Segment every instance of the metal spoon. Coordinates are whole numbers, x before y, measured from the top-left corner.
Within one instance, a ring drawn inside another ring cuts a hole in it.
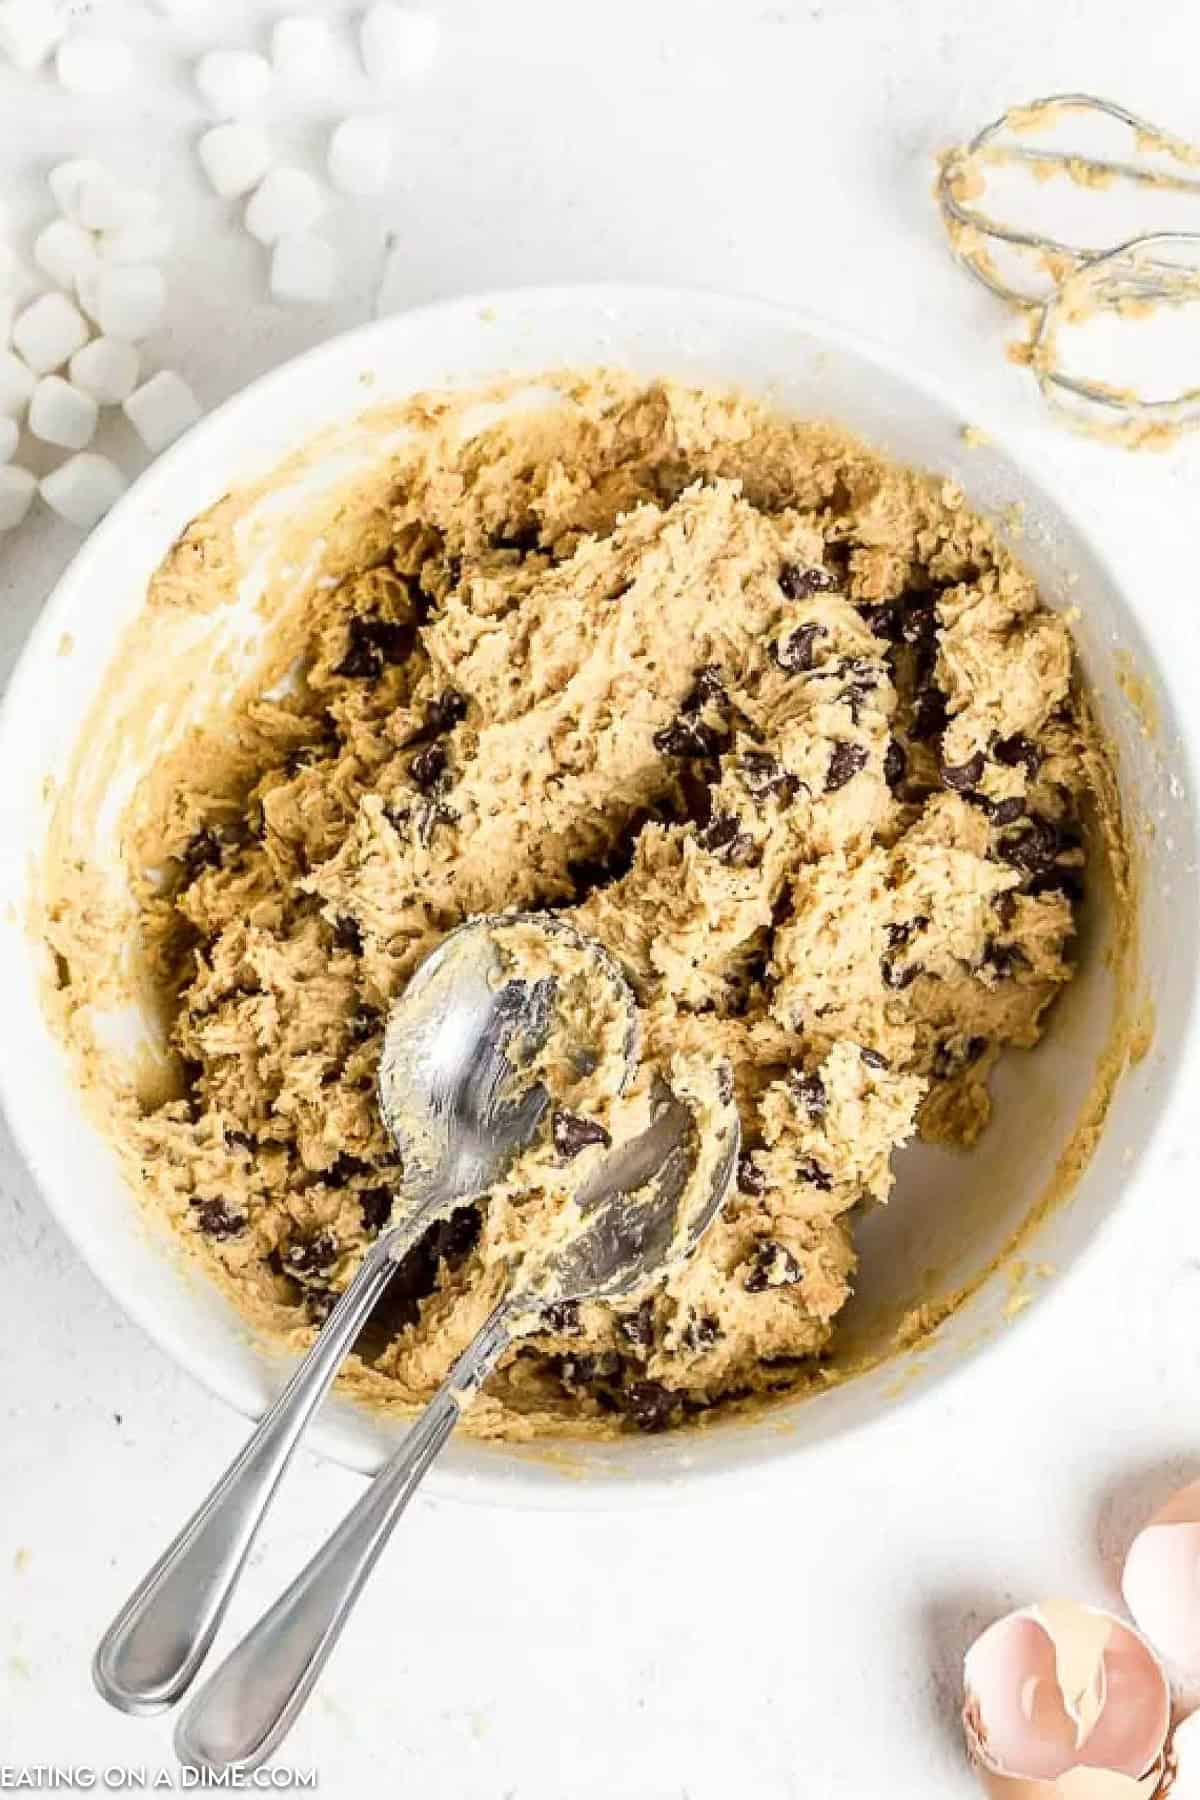
[[[526,1258],[509,1295],[494,1310],[398,1450],[324,1546],[189,1703],[178,1724],[174,1748],[184,1767],[249,1773],[267,1759],[285,1737],[309,1696],[373,1567],[425,1473],[449,1437],[464,1410],[512,1341],[546,1306],[571,1301],[626,1298],[644,1288],[666,1262],[687,1254],[720,1207],[731,1183],[741,1139],[733,1100],[722,1103],[718,1124],[703,1146],[691,1111],[665,1087],[658,1088],[655,1118],[646,1133],[610,1157],[577,1198],[586,1220],[576,1237],[544,1259]],[[692,1181],[703,1153],[708,1157],[707,1179]]]
[[[637,1012],[630,985],[608,951],[553,915],[493,915],[475,919],[451,932],[415,973],[389,1016],[380,1071],[380,1109],[403,1160],[403,1183],[393,1205],[393,1223],[374,1244],[294,1375],[209,1496],[132,1594],[102,1639],[94,1659],[93,1676],[101,1695],[119,1710],[142,1715],[170,1708],[185,1692],[207,1654],[269,1505],[305,1428],[393,1273],[432,1222],[488,1190],[532,1139],[551,1100],[542,1083],[519,1081],[545,1040],[555,1015],[553,979],[523,982],[507,975],[497,943],[513,928],[536,929],[582,953],[596,1018],[627,1022],[621,1049],[625,1081],[637,1063]],[[595,1067],[605,1048],[582,1027],[567,1047],[581,1073]],[[565,1016],[560,1024],[570,1034],[575,1021]]]

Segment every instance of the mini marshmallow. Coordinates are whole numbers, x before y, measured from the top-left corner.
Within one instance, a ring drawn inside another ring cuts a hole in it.
[[[79,222],[79,199],[84,186],[97,181],[112,181],[112,177],[102,164],[91,158],[72,158],[57,165],[48,174],[48,184],[59,212],[68,218]]]
[[[377,195],[386,185],[392,161],[392,131],[390,119],[379,115],[346,119],[336,126],[331,135],[327,158],[328,173],[333,186],[345,194],[353,196]]]
[[[119,469],[107,458],[98,454],[85,452],[71,457],[40,482],[40,492],[47,505],[66,521],[82,529],[89,529],[107,512],[124,491],[126,483]]]
[[[15,419],[5,416],[0,416],[0,465],[7,464],[15,452],[20,438],[20,427]]]
[[[360,49],[365,70],[370,80],[388,85],[417,82],[426,75],[436,58],[439,40],[439,21],[430,14],[396,4],[391,0],[382,0],[366,12],[360,24]]]
[[[211,51],[200,58],[194,69],[196,86],[207,105],[220,117],[238,116],[254,110],[265,98],[271,86],[273,71],[264,57],[253,51]]]
[[[299,235],[307,231],[323,213],[326,203],[322,188],[311,175],[295,167],[283,166],[271,170],[248,202],[245,213],[245,227],[260,242],[269,245],[284,235]]]
[[[98,405],[91,395],[82,392],[60,376],[50,374],[37,383],[30,403],[28,424],[31,432],[42,441],[73,450],[83,449],[94,435],[98,420]]]
[[[34,259],[50,278],[63,288],[72,288],[79,277],[94,271],[98,264],[96,244],[90,233],[70,219],[60,218],[51,222],[38,234],[33,247]]]
[[[177,373],[167,370],[157,374],[123,401],[123,410],[148,450],[156,454],[177,438],[201,416],[201,409],[191,389]]]
[[[86,342],[89,335],[87,324],[74,304],[61,293],[48,293],[41,296],[19,314],[14,323],[12,335],[14,347],[36,375],[46,374],[59,367]]]
[[[29,367],[19,356],[8,350],[0,350],[0,416],[20,417],[28,404],[35,385],[35,377]]]
[[[0,532],[12,529],[22,521],[28,511],[38,485],[35,477],[23,468],[6,464],[0,466]]]
[[[69,372],[72,384],[102,405],[120,404],[132,393],[137,383],[139,371],[139,355],[134,345],[115,338],[102,336],[94,339],[71,358]]]
[[[169,220],[163,216],[148,216],[100,233],[98,241],[99,256],[103,262],[120,264],[157,262],[168,254],[172,245],[173,231]]]
[[[161,270],[150,265],[115,265],[102,268],[95,285],[96,319],[104,335],[135,342],[151,334],[160,324],[165,306],[166,288]]]
[[[76,200],[77,221],[92,231],[116,229],[137,221],[153,217],[159,210],[158,198],[150,192],[123,184],[105,170],[99,175],[81,181]]]
[[[81,34],[68,38],[59,45],[56,56],[56,71],[59,82],[69,92],[84,96],[105,95],[116,91],[127,85],[132,75],[133,59],[129,46],[119,40],[96,38]]]
[[[270,166],[271,154],[266,134],[259,127],[247,124],[231,123],[212,128],[203,135],[197,145],[197,154],[206,175],[215,192],[223,198],[237,197],[249,192],[258,185]]]
[[[41,67],[64,34],[66,26],[49,0],[0,0],[0,49],[16,67],[24,72],[32,72]]]
[[[314,303],[328,300],[334,291],[337,264],[334,251],[327,242],[309,234],[282,235],[274,245],[269,281],[270,292],[275,299],[284,303]]]
[[[327,22],[319,17],[294,15],[281,18],[275,22],[272,33],[272,62],[277,73],[292,84],[313,88],[326,80],[333,51],[333,41]]]

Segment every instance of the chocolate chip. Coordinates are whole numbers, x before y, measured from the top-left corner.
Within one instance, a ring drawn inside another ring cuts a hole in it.
[[[804,672],[813,669],[815,646],[818,639],[827,635],[825,627],[815,623],[807,623],[772,644],[772,654],[779,667],[788,673]]]
[[[860,1050],[861,1059],[867,1066],[877,1070],[888,1070],[891,1066],[887,1058],[873,1048],[862,1046]]]
[[[708,1349],[723,1335],[719,1320],[713,1314],[701,1314],[690,1319],[683,1332],[683,1343],[687,1349],[702,1351]]]
[[[347,1023],[348,1034],[354,1042],[361,1043],[373,1036],[381,1027],[381,1015],[373,1008],[362,1006],[352,1016]]]
[[[896,957],[885,954],[880,960],[881,973],[885,984],[888,988],[898,991],[906,989],[920,975],[924,972],[924,965],[917,961],[902,963]]]
[[[767,1184],[766,1175],[755,1162],[753,1152],[743,1150],[738,1156],[736,1180],[739,1191],[749,1196],[756,1197],[761,1196],[766,1190]]]
[[[903,621],[900,609],[895,602],[883,602],[876,604],[865,604],[858,607],[860,616],[874,636],[888,643],[897,643],[903,640]]]
[[[828,1100],[827,1090],[820,1074],[814,1071],[810,1073],[793,1072],[788,1075],[788,1084],[796,1098],[810,1117],[815,1118],[824,1116],[827,1110]]]
[[[727,1061],[723,1061],[717,1068],[717,1088],[718,1098],[723,1105],[728,1105],[734,1100],[735,1086],[732,1067]]]
[[[982,960],[976,972],[989,974],[996,980],[1008,980],[1018,968],[1028,967],[1028,958],[1019,946],[1002,943],[990,938],[986,943]]]
[[[434,1223],[429,1229],[424,1241],[431,1255],[452,1265],[461,1262],[477,1244],[482,1230],[482,1217],[477,1206],[465,1205],[454,1210],[448,1217]]]
[[[906,921],[890,922],[886,927],[886,935],[889,948],[901,947],[909,943],[914,936],[928,927],[930,921],[927,915],[916,915]]]
[[[728,697],[724,683],[722,670],[716,665],[710,664],[701,667],[697,672],[693,687],[683,704],[683,712],[700,711],[706,704],[721,705],[727,704]]]
[[[1020,832],[1002,841],[998,852],[1001,859],[1028,876],[1042,875],[1052,867],[1063,846],[1060,834],[1051,822],[1035,816]]]
[[[699,841],[704,849],[718,856],[721,861],[733,866],[744,865],[755,856],[756,849],[753,839],[741,829],[740,822],[735,815],[717,814],[699,836]]]
[[[672,1425],[682,1406],[681,1397],[656,1381],[639,1381],[631,1384],[624,1394],[625,1408],[631,1420],[639,1430],[649,1433],[661,1432]]]
[[[721,739],[717,732],[700,718],[682,714],[672,724],[654,735],[653,742],[656,749],[666,754],[683,758],[712,758],[719,752]]]
[[[302,1277],[318,1275],[328,1270],[338,1258],[338,1242],[329,1230],[323,1230],[305,1239],[297,1240],[283,1252],[281,1259],[283,1268],[289,1273]]]
[[[941,734],[945,729],[948,718],[945,694],[936,685],[930,684],[917,693],[914,699],[910,735],[917,741],[925,742]]]
[[[1036,876],[1026,884],[1025,890],[1032,898],[1058,891],[1070,900],[1079,904],[1084,898],[1084,883],[1082,871],[1078,867],[1057,865]]]
[[[778,579],[781,590],[789,600],[805,599],[815,593],[833,591],[838,585],[837,576],[821,566],[807,566],[795,564],[784,564],[780,571]]]
[[[547,1330],[561,1336],[577,1336],[583,1331],[579,1303],[572,1301],[565,1301],[547,1306],[543,1314],[543,1320]]]
[[[743,1284],[746,1292],[756,1293],[797,1284],[802,1278],[802,1268],[791,1251],[777,1240],[766,1239],[757,1246],[752,1264]]]
[[[381,1231],[391,1217],[394,1197],[391,1189],[385,1186],[380,1186],[360,1191],[357,1196],[362,1212],[364,1229],[374,1235]]]
[[[868,759],[867,747],[846,740],[838,739],[834,741],[825,781],[825,792],[830,793],[838,790],[844,786],[866,766]]]
[[[465,697],[453,688],[447,688],[427,706],[425,714],[425,729],[437,733],[449,732],[467,716],[468,703]]]
[[[177,859],[182,863],[187,880],[193,880],[206,868],[222,866],[226,852],[244,848],[253,835],[242,821],[231,821],[217,825],[206,825],[196,832]]]
[[[932,1059],[931,1072],[934,1077],[940,1079],[951,1079],[980,1058],[987,1048],[988,1040],[981,1036],[957,1037],[946,1038],[939,1044]]]
[[[323,1184],[329,1188],[338,1189],[347,1186],[353,1177],[371,1172],[372,1165],[352,1154],[343,1152],[338,1155],[326,1170],[322,1171],[320,1177]]]
[[[943,785],[952,790],[959,793],[976,788],[983,777],[985,766],[985,757],[981,751],[976,751],[965,763],[958,765],[942,763],[940,772]]]
[[[611,1143],[610,1133],[598,1122],[559,1108],[554,1111],[552,1119],[552,1138],[555,1148],[563,1160],[570,1160],[591,1145],[598,1143],[607,1146]]]
[[[618,1315],[616,1319],[617,1328],[628,1342],[640,1348],[648,1348],[653,1345],[655,1338],[654,1302],[652,1298],[644,1299],[634,1313],[625,1315]]]
[[[903,749],[897,739],[893,737],[889,742],[883,761],[883,774],[889,789],[895,791],[904,780],[907,770],[907,758]]]
[[[342,661],[332,671],[337,675],[355,679],[378,679],[385,665],[400,665],[407,659],[415,642],[415,628],[410,624],[397,622],[370,615],[353,615],[347,623],[347,649]]]
[[[800,785],[798,778],[793,775],[771,754],[761,751],[747,751],[739,762],[739,773],[744,786],[753,799],[761,800],[771,795],[777,795],[783,805],[788,805],[795,797]]]
[[[1004,738],[996,738],[991,747],[991,755],[1006,767],[1024,766],[1028,778],[1032,780],[1036,775],[1043,759],[1042,751],[1025,734],[1018,732]]]
[[[559,1377],[568,1388],[585,1388],[599,1381],[610,1380],[620,1373],[621,1359],[614,1353],[581,1353],[573,1355],[564,1356],[558,1364]]]
[[[993,896],[992,905],[998,919],[1003,926],[1007,927],[1011,925],[1015,917],[1017,909],[1017,902],[1015,894],[1010,890],[1006,890]]]
[[[832,1190],[832,1177],[816,1162],[810,1158],[804,1158],[797,1163],[797,1175],[800,1180],[808,1183],[824,1193]]]
[[[971,794],[967,798],[982,805],[993,825],[999,828],[1009,826],[1023,817],[1026,811],[1026,801],[1020,796],[1012,796],[993,801],[989,800],[984,796]]]
[[[435,743],[420,751],[411,759],[408,771],[409,777],[420,792],[428,795],[434,792],[446,771],[448,761],[445,749],[439,744]]]
[[[346,951],[356,956],[361,955],[363,947],[361,932],[358,922],[350,915],[342,915],[337,918],[333,927],[333,943],[335,948]]]
[[[231,1210],[224,1199],[217,1198],[191,1202],[201,1232],[217,1240],[227,1239],[243,1232],[247,1223],[246,1217]]]

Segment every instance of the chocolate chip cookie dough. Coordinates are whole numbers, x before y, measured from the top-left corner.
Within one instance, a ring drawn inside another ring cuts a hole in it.
[[[854,1214],[888,1200],[894,1154],[912,1136],[969,1147],[989,1123],[989,1073],[1005,1049],[1030,1050],[1071,970],[1074,913],[1086,876],[1084,822],[1112,788],[1074,673],[1069,626],[1043,608],[1031,579],[953,487],[890,464],[834,427],[779,418],[745,398],[602,373],[547,377],[543,405],[506,409],[503,396],[424,396],[407,408],[385,470],[321,523],[324,576],[292,588],[257,674],[143,781],[122,827],[137,883],[141,967],[168,1020],[174,1090],[127,1103],[119,1132],[143,1187],[259,1326],[301,1343],[319,1323],[387,1218],[400,1170],[375,1105],[383,1015],[421,958],[458,922],[478,911],[553,908],[602,941],[627,970],[638,1000],[645,1069],[732,1081],[744,1136],[735,1192],[697,1253],[634,1307],[560,1306],[494,1377],[466,1428],[497,1435],[674,1427],[733,1398],[787,1388],[826,1354],[855,1277]],[[350,1379],[377,1399],[422,1402],[497,1299],[518,1198],[503,1192],[438,1224],[408,1259],[360,1346]],[[149,609],[214,608],[233,599],[235,498],[192,525],[154,580]],[[557,1109],[552,1152],[565,1176],[594,1156],[610,1130],[604,1115]],[[78,921],[63,898],[47,928],[78,959]]]

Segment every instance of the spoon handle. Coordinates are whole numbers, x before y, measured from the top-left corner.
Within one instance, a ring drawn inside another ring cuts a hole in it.
[[[92,1668],[97,1689],[110,1704],[127,1713],[146,1714],[168,1709],[185,1693],[211,1645],[260,1526],[304,1428],[331,1385],[344,1358],[403,1255],[423,1232],[430,1208],[425,1203],[404,1223],[378,1238],[298,1368],[212,1492],[137,1587],[100,1642]]]
[[[280,1745],[304,1705],[338,1639],[359,1594],[413,1493],[454,1429],[466,1404],[494,1367],[510,1340],[510,1307],[504,1303],[492,1313],[400,1446],[326,1543],[193,1698],[181,1716],[174,1743],[181,1765],[215,1771],[252,1771]]]

